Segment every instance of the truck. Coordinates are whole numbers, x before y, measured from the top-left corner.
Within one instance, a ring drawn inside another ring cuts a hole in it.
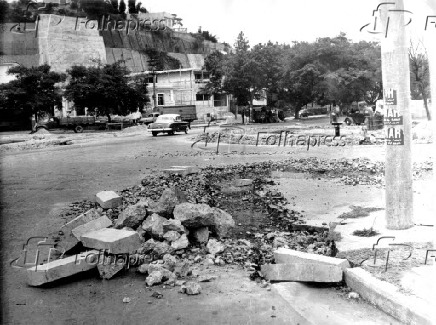
[[[189,129],[190,127],[190,123],[195,120],[197,119],[196,105],[179,105],[177,106],[160,106],[159,108],[159,112],[161,115],[166,114],[177,114],[181,116],[182,121],[188,122]]]
[[[46,121],[42,122],[38,122],[34,127],[34,131],[37,131],[42,128],[48,130],[55,128],[65,128],[74,130],[75,133],[82,133],[85,128],[92,126],[100,128],[104,128],[106,125],[106,121],[98,121],[95,117],[91,116],[77,116],[73,117],[53,117]]]

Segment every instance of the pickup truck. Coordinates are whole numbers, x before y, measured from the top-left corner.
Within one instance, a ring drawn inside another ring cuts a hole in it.
[[[188,126],[190,129],[190,123],[195,120],[197,119],[197,114],[195,105],[180,105],[178,106],[165,106],[159,107],[159,111],[161,115],[164,114],[175,114],[180,115],[182,121],[188,122]]]
[[[105,122],[99,123],[94,116],[76,116],[74,117],[55,117],[51,118],[47,121],[43,122],[38,122],[34,127],[34,132],[42,128],[49,130],[55,128],[66,128],[74,130],[75,133],[82,133],[85,127],[90,126],[105,126]]]

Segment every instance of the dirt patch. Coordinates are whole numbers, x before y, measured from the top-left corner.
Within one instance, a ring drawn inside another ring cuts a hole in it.
[[[350,262],[352,266],[360,266],[377,278],[383,281],[388,282],[396,286],[404,293],[408,293],[408,291],[401,287],[401,279],[404,272],[418,266],[423,266],[425,260],[425,256],[428,249],[433,249],[433,243],[403,243],[412,247],[398,246],[392,247],[389,256],[389,260],[387,270],[385,270],[386,264],[386,260],[389,249],[387,248],[383,248],[377,249],[376,265],[373,264],[375,252],[371,249],[367,248],[362,249],[339,252],[336,257],[341,258],[346,258]],[[408,259],[408,257],[411,252],[411,255]]]
[[[338,218],[343,219],[348,219],[361,218],[369,216],[371,212],[373,212],[383,210],[382,208],[373,208],[369,207],[369,208],[357,206],[351,206],[352,211],[343,213],[342,214],[338,216]]]
[[[380,233],[376,231],[372,228],[367,229],[365,228],[364,228],[363,230],[356,230],[352,233],[354,236],[363,237],[371,237],[376,236]]]

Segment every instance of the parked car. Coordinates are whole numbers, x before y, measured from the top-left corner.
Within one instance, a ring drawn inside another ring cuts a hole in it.
[[[160,115],[160,113],[159,112],[149,113],[146,117],[142,117],[139,121],[140,124],[145,124],[147,125],[152,123],[156,121],[156,120]]]
[[[189,123],[182,120],[181,116],[177,114],[163,114],[158,117],[154,123],[149,124],[148,129],[151,131],[153,136],[156,136],[160,133],[166,133],[172,136],[176,132],[185,132],[187,135],[188,125]]]
[[[299,112],[299,116],[302,117],[306,117],[315,115],[315,111],[313,109],[307,108],[308,109],[303,109]]]
[[[365,123],[366,118],[371,118],[373,114],[372,113],[372,108],[370,107],[363,107],[359,109],[346,112],[346,117],[344,121],[346,125],[357,124],[355,125],[360,125],[364,123]]]

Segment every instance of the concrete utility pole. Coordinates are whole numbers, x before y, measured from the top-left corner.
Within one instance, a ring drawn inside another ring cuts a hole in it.
[[[428,15],[427,17],[429,24],[424,32],[424,43],[427,51],[427,55],[429,63],[430,81],[431,104],[430,109],[432,119],[431,123],[432,123],[433,138],[435,140],[436,132],[436,44],[435,40],[436,36],[436,1],[432,0],[426,0],[426,11]],[[433,164],[433,193],[436,193],[436,174],[435,170],[436,166],[436,141],[433,140],[433,148],[432,152]],[[436,227],[432,227],[434,228],[433,244],[436,245]],[[433,208],[436,208],[436,203],[433,201]]]
[[[411,123],[410,100],[410,75],[408,49],[409,40],[407,33],[405,14],[403,0],[396,0],[394,5],[383,4],[380,8],[380,18],[384,31],[381,35],[382,67],[382,74],[384,94],[386,141],[386,158],[385,171],[386,193],[386,217],[388,229],[406,229],[414,226],[413,217],[412,161],[411,156]]]

